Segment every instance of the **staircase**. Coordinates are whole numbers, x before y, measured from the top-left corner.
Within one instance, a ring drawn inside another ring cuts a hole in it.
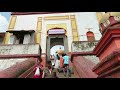
[[[58,78],[75,78],[74,74],[72,73],[70,77],[65,76],[67,77],[65,77],[63,72],[62,72],[58,74]]]
[[[71,77],[65,77],[63,73],[59,73],[58,77],[61,78],[75,78],[74,74],[71,74]]]

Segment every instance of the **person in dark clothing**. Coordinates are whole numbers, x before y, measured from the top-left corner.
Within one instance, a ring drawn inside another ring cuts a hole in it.
[[[45,68],[43,72],[44,76],[44,78],[58,78],[58,73],[57,69],[56,69],[52,66],[53,65],[49,63],[46,68]]]
[[[70,59],[70,58],[66,53],[64,57],[63,56],[64,63],[63,68],[64,76],[66,76],[66,70],[67,72],[67,76],[71,76],[71,71],[69,67]]]

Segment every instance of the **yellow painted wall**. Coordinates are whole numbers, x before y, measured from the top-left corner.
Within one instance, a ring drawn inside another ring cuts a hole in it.
[[[6,32],[3,43],[6,44],[8,44],[10,37],[11,34],[8,32]]]
[[[66,30],[66,36],[67,34],[67,24],[65,23],[62,23],[58,24],[47,24],[47,31],[53,28],[62,28]],[[47,33],[47,32],[46,31],[46,33]]]
[[[67,24],[65,23],[62,23],[58,24],[47,24],[47,32],[49,29],[56,28],[62,28],[66,30],[67,30]]]
[[[12,15],[10,21],[8,29],[8,31],[13,30],[15,26],[17,18],[17,16]],[[8,32],[6,32],[3,42],[3,44],[8,44],[9,38],[10,40],[10,35],[12,35]]]
[[[14,29],[17,18],[17,16],[11,16],[10,23],[8,29],[11,29],[9,30]]]
[[[69,16],[67,15],[63,16],[52,16],[44,17],[44,20],[69,20]]]
[[[103,16],[102,12],[96,12],[96,14],[98,22],[100,21]]]
[[[71,15],[70,17],[71,21],[72,32],[73,36],[73,41],[79,41],[79,37],[78,34],[79,36],[77,29],[77,25],[75,15]]]
[[[39,43],[41,46],[41,36],[42,24],[42,17],[38,17],[37,25],[35,37],[35,43]]]

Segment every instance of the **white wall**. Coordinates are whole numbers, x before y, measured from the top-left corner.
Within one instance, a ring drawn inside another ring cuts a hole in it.
[[[73,13],[60,13],[58,14],[40,14],[26,15],[18,15],[17,18],[14,30],[23,30],[23,29],[27,30],[31,29],[36,30],[38,17],[52,16],[60,16],[69,15]]]
[[[18,63],[20,63],[24,61],[28,60],[28,58],[14,58],[16,59],[12,58],[10,59],[0,59],[0,71],[1,71],[10,67]]]
[[[96,15],[96,13],[94,12],[90,12],[82,13],[84,12],[79,12],[75,13],[73,12],[71,13],[66,13],[50,14],[41,14],[25,15],[18,15],[17,18],[14,30],[36,30],[37,26],[37,23],[38,17],[53,16],[57,16],[72,15],[76,15],[78,30],[78,31],[80,38],[81,41],[87,41],[87,37],[86,34],[88,30],[84,28],[89,28],[87,27],[94,28],[90,30],[95,34],[95,39],[98,40],[101,38],[101,34],[100,34],[97,20]],[[71,44],[73,39],[72,34],[71,24],[70,20],[60,20],[58,21],[51,20],[47,21],[43,21],[42,26],[42,33],[45,33],[43,34],[42,35],[42,42],[41,40],[42,53],[45,53],[46,51],[46,25],[49,24],[54,24],[65,23],[67,24],[67,28],[68,38],[69,51],[71,51]]]
[[[30,16],[18,16],[16,21],[15,30],[36,30],[37,24],[37,17],[32,15],[28,15]]]
[[[88,29],[85,28],[94,28],[89,30],[91,31],[94,33],[95,37],[96,40],[100,40],[101,36],[101,34],[99,30],[98,22],[96,17],[96,13],[94,12],[88,13],[90,12],[85,12],[87,13],[77,13],[76,15],[78,30],[81,42],[82,41],[87,41],[87,38],[86,34],[88,31]]]
[[[4,45],[0,47],[0,55],[15,55],[18,54],[16,55],[29,54],[40,54],[39,48],[39,44],[32,44],[34,45],[30,44],[32,45]]]

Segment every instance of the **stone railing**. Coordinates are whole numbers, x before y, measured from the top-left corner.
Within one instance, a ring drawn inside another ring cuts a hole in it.
[[[3,72],[0,74],[0,78],[4,77],[5,78],[12,78],[10,77],[14,78],[13,77],[15,78],[26,71],[27,71],[24,75],[20,76],[24,78],[23,76],[27,75],[29,72],[33,72],[30,70],[33,70],[28,68],[30,68],[34,65],[38,63],[38,60],[41,60],[41,49],[39,45],[40,44],[30,44],[22,45],[18,44],[20,45],[1,45],[0,48],[0,72]],[[23,62],[27,62],[26,64],[22,64],[23,66],[21,67],[21,63],[25,63]],[[20,73],[16,74],[18,73],[15,71],[20,71]],[[14,71],[14,67],[18,67],[15,69]],[[9,74],[9,76],[7,75],[5,74]],[[17,74],[17,76],[13,76],[15,75]],[[29,62],[32,62],[32,64],[30,63]],[[7,69],[7,73],[6,71]]]
[[[93,50],[97,44],[99,42],[97,41],[93,42],[89,42],[85,41],[87,42],[73,42],[71,46],[71,51],[74,52],[86,52],[93,51]]]
[[[22,45],[18,44],[20,45],[0,45],[0,56],[3,55],[31,55],[40,54],[41,56],[41,49],[39,45],[40,44],[30,44]]]
[[[0,72],[0,78],[16,78],[20,76],[21,75],[30,68],[35,65],[36,61],[31,58],[32,59],[27,59],[27,60],[13,65],[12,66],[5,69],[1,71]],[[22,78],[24,78],[23,76]]]

